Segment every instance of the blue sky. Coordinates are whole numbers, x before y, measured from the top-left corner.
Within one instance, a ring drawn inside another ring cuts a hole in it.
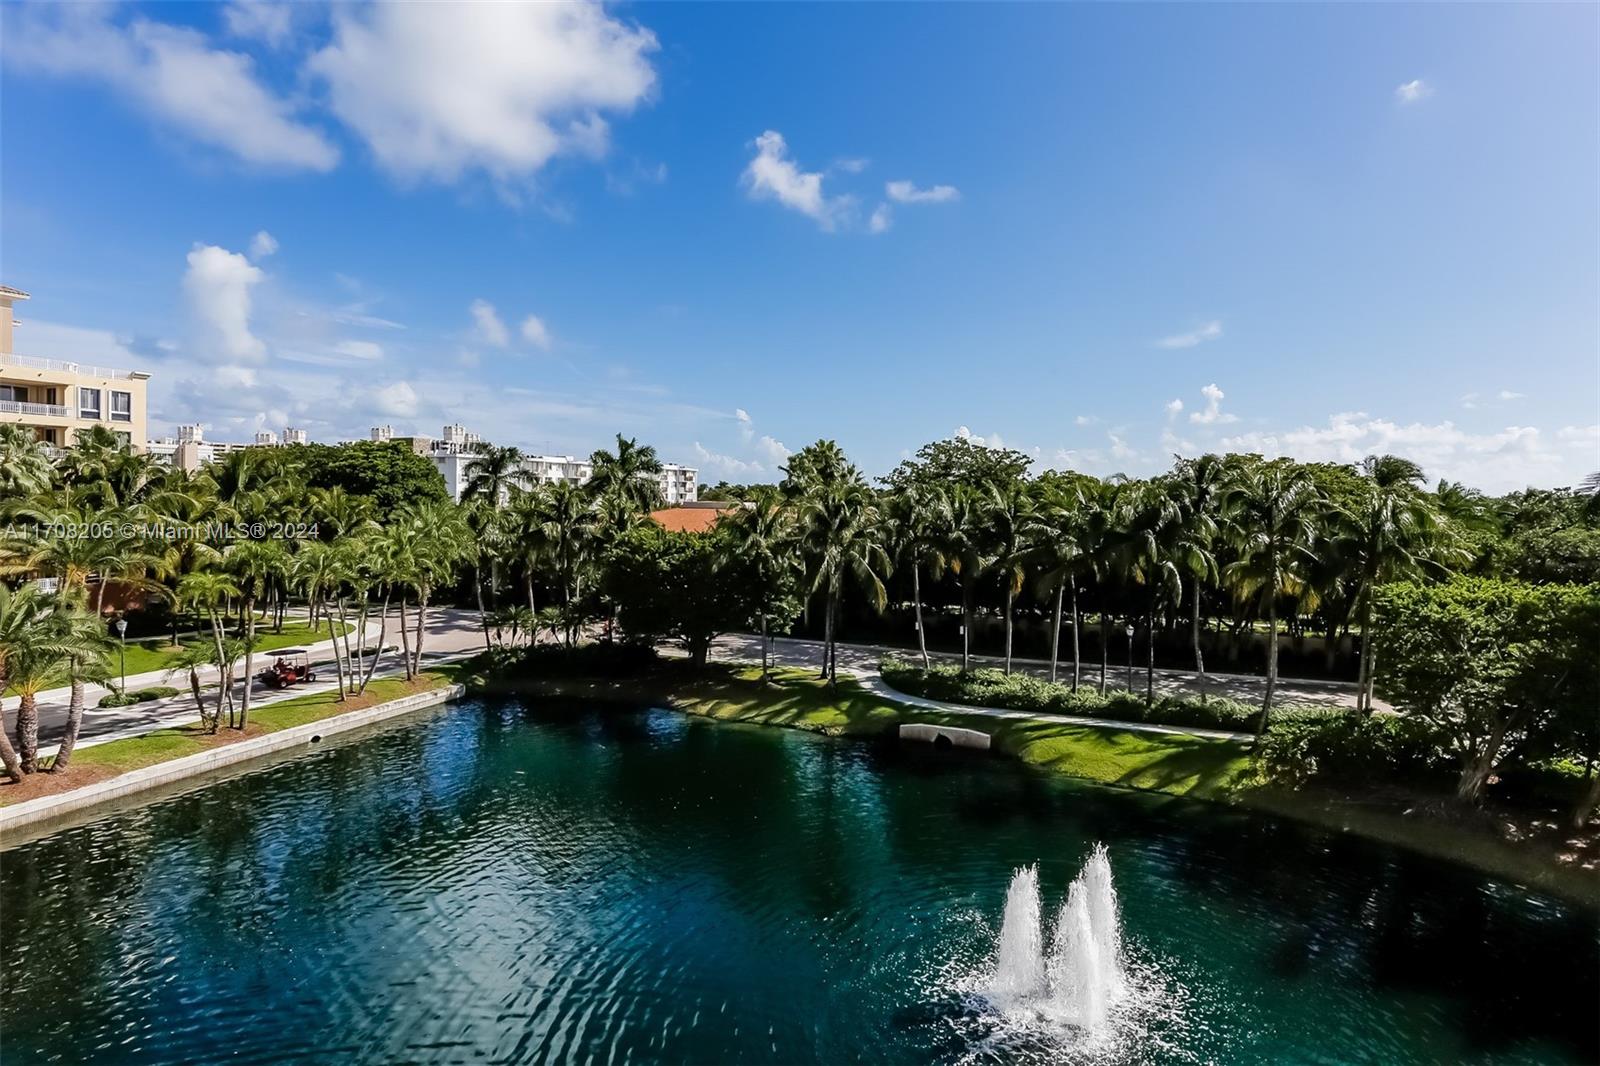
[[[154,428],[200,420],[217,440],[293,423],[330,442],[382,423],[428,433],[457,420],[499,442],[585,453],[620,429],[702,469],[702,480],[771,480],[788,449],[830,436],[875,474],[928,440],[962,433],[1030,451],[1045,466],[1147,474],[1180,453],[1229,448],[1334,460],[1391,450],[1489,490],[1570,483],[1600,465],[1600,10],[1592,6],[1006,5],[281,6],[260,4],[33,7],[6,5],[0,104],[3,281],[35,294],[20,314],[19,351],[150,369]]]

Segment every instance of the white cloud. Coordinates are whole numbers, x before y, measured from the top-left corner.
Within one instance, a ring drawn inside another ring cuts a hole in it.
[[[374,400],[377,409],[380,413],[400,417],[410,417],[416,415],[418,408],[418,400],[417,395],[411,384],[405,381],[398,381],[375,391]]]
[[[58,4],[28,8],[7,25],[4,53],[8,67],[53,75],[101,81],[140,110],[206,144],[222,149],[251,164],[326,171],[338,164],[339,152],[322,132],[295,119],[293,106],[258,82],[253,59],[244,53],[214,49],[201,32],[135,17],[122,26],[113,21],[113,8],[88,4]]]
[[[279,249],[279,243],[268,231],[262,230],[256,233],[250,244],[250,258],[257,260],[271,256]]]
[[[1249,432],[1218,441],[1221,449],[1291,456],[1306,461],[1356,462],[1367,455],[1393,453],[1422,464],[1429,477],[1462,481],[1490,492],[1502,492],[1537,484],[1573,484],[1587,472],[1585,466],[1593,461],[1592,447],[1587,456],[1569,456],[1546,445],[1540,430],[1527,426],[1509,426],[1497,432],[1469,433],[1450,422],[1402,424],[1356,412],[1333,415],[1325,427],[1304,426],[1283,432]],[[1566,434],[1575,426],[1556,435],[1566,443]]]
[[[538,316],[530,314],[521,323],[520,332],[524,340],[544,350],[549,350],[551,343],[551,337],[545,324]]]
[[[1126,460],[1135,459],[1139,456],[1137,450],[1128,445],[1124,438],[1117,433],[1108,431],[1107,435],[1110,446],[1110,453],[1113,458],[1119,460]]]
[[[239,38],[257,40],[275,49],[287,43],[291,35],[295,10],[295,4],[284,2],[267,2],[263,0],[233,0],[223,8],[224,22],[230,34]]]
[[[833,165],[835,169],[846,173],[857,174],[862,172],[868,167],[870,160],[860,157],[847,157],[836,160]]]
[[[473,301],[469,308],[474,321],[479,338],[492,346],[503,348],[508,347],[510,338],[509,331],[492,304],[480,298]]]
[[[932,204],[952,202],[959,199],[960,194],[956,187],[948,185],[937,185],[924,189],[918,188],[911,181],[901,180],[886,183],[885,190],[889,199],[901,204]]]
[[[378,343],[361,340],[347,340],[338,343],[334,346],[336,352],[354,359],[364,361],[374,361],[382,359],[384,355],[383,349]]]
[[[1415,79],[1395,87],[1395,98],[1403,104],[1413,104],[1433,94],[1433,88],[1421,79]]]
[[[1166,337],[1157,342],[1157,346],[1168,349],[1181,349],[1193,347],[1205,342],[1219,338],[1223,334],[1222,323],[1218,320],[1211,320],[1191,331]]]
[[[1202,410],[1191,413],[1189,421],[1199,424],[1224,424],[1238,421],[1234,414],[1223,413],[1220,409],[1221,402],[1226,397],[1223,391],[1215,383],[1206,385],[1200,390],[1207,402]]]
[[[550,4],[384,4],[336,10],[332,42],[308,60],[307,69],[325,83],[332,112],[366,140],[382,166],[404,177],[450,181],[475,168],[502,180],[533,174],[558,154],[599,155],[607,147],[609,127],[601,112],[628,113],[651,96],[657,76],[647,57],[658,48],[655,36],[647,29],[610,17],[598,2]]]
[[[892,225],[892,210],[887,203],[879,203],[871,214],[869,221],[869,231],[874,234],[880,234],[887,231]]]
[[[1075,417],[1074,422],[1077,427],[1087,427],[1098,423],[1100,420],[1098,416],[1080,414]]]
[[[766,459],[769,466],[776,466],[786,462],[792,454],[791,450],[782,442],[768,435],[763,435],[756,442],[756,447]]]
[[[702,469],[715,470],[724,475],[730,474],[739,475],[764,472],[761,464],[742,460],[733,456],[712,452],[696,440],[693,445],[695,457]]]
[[[212,245],[196,245],[187,256],[188,265],[183,284],[192,312],[224,362],[258,362],[266,357],[266,346],[252,333],[250,325],[252,290],[265,276],[241,254]]]
[[[997,450],[1003,449],[1007,447],[1002,437],[998,432],[987,435],[975,435],[965,424],[957,427],[954,436],[959,439],[965,440],[979,447],[984,447]]]
[[[1525,394],[1521,392],[1509,390],[1502,390],[1497,394],[1497,398],[1502,401],[1513,401],[1525,398]]]
[[[1183,401],[1177,397],[1165,404],[1165,410],[1169,420],[1176,417],[1183,410],[1184,406]]]
[[[854,202],[847,196],[825,197],[822,187],[824,175],[819,172],[802,172],[795,161],[787,157],[787,146],[782,134],[768,129],[755,139],[756,155],[747,166],[742,179],[751,197],[757,199],[772,199],[817,221],[824,230],[832,231]]]
[[[752,440],[754,433],[751,417],[743,408],[735,408],[735,417],[741,438],[744,442],[748,443]]]
[[[1460,405],[1464,408],[1469,410],[1477,408],[1479,404],[1479,395],[1473,391],[1462,395],[1459,399]]]

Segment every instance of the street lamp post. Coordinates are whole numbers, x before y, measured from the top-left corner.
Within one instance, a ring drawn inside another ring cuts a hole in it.
[[[127,623],[124,618],[119,618],[114,622],[119,638],[119,657],[121,680],[120,695],[126,696],[125,638]]]
[[[1133,668],[1132,664],[1133,648],[1133,640],[1135,632],[1135,626],[1130,622],[1125,628],[1125,632],[1128,639],[1127,680],[1127,689],[1131,692],[1133,688]]]

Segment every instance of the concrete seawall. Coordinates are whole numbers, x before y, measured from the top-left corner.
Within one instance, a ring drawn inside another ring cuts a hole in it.
[[[465,692],[464,685],[457,684],[409,696],[149,766],[59,794],[40,797],[0,809],[0,847],[15,842],[8,837],[17,830],[61,819],[129,797],[214,773],[219,770],[312,744],[314,739],[318,741],[459,698]]]

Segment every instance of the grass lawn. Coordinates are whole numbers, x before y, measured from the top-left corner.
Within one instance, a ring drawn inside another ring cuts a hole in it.
[[[904,721],[965,727],[991,734],[996,749],[1042,769],[1111,785],[1204,798],[1223,798],[1251,775],[1247,745],[1219,739],[929,710],[906,705],[874,695],[854,680],[842,679],[834,690],[808,670],[789,668],[774,670],[771,683],[762,686],[758,667],[714,669],[696,679],[670,667],[662,672],[667,681],[647,680],[634,692],[627,686],[571,683],[559,687],[595,695],[663,696],[683,711],[716,719],[798,728],[838,736],[872,736],[896,729]]]
[[[126,650],[126,671],[128,675],[166,669],[182,649],[173,647],[169,635],[129,641]],[[328,639],[328,631],[325,623],[314,633],[302,623],[286,621],[282,633],[273,633],[269,627],[257,627],[257,652],[312,644]],[[180,639],[185,642],[212,639],[208,629],[196,634],[183,634]],[[336,621],[335,629],[341,634],[354,628],[348,624],[341,629]],[[117,666],[116,652],[114,647],[112,657],[113,667]]]
[[[80,748],[74,752],[69,769],[61,775],[41,773],[27,776],[20,785],[0,780],[0,806],[65,791],[134,770],[216,747],[365,708],[405,696],[445,687],[458,680],[456,664],[448,664],[423,672],[411,683],[401,678],[374,679],[363,694],[338,701],[336,693],[327,692],[295,697],[251,711],[249,727],[242,732],[223,727],[215,735],[202,731],[198,720],[190,725],[160,729],[135,737]]]

